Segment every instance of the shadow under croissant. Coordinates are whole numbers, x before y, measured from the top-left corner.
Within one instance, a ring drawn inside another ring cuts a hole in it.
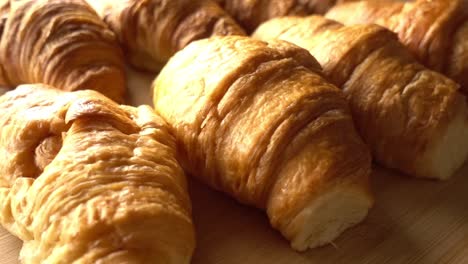
[[[263,255],[272,253],[285,260],[289,259],[302,258],[300,253],[296,252],[289,247],[289,242],[282,237],[280,233],[276,231],[271,227],[265,214],[260,210],[240,204],[233,199],[221,193],[210,188],[197,180],[193,177],[189,177],[189,192],[192,199],[193,213],[193,217],[197,235],[197,247],[192,260],[193,264],[229,263],[230,258],[233,263],[256,263],[265,259]],[[244,252],[245,255],[238,256],[235,260],[229,256],[235,252]],[[274,248],[274,252],[268,252]],[[250,252],[255,253],[254,257]]]
[[[376,244],[371,250],[364,251],[366,263],[372,263],[384,256],[393,263],[435,263],[434,259],[439,263],[462,263],[450,258],[460,255],[460,249],[467,249],[468,224],[466,220],[468,216],[468,206],[466,202],[468,195],[465,188],[468,184],[468,179],[465,175],[468,169],[468,162],[448,182],[426,181],[414,179],[386,169],[376,169],[374,175],[374,187],[376,194],[376,207],[370,215],[369,221],[373,221],[375,215],[379,215],[379,221],[375,224],[389,223],[390,230],[387,236]],[[382,217],[387,215],[388,219]]]
[[[267,217],[259,210],[244,206],[224,195],[208,188],[191,177],[189,186],[193,207],[193,217],[197,235],[197,246],[192,264],[210,263],[261,263],[266,259],[273,259],[280,263],[341,263],[340,260],[349,263],[360,260],[363,254],[355,249],[355,244],[361,244],[363,251],[373,247],[375,241],[385,239],[391,232],[392,223],[388,223],[389,219],[381,214],[382,209],[377,205],[376,209],[371,210],[368,218],[358,225],[348,230],[332,243],[326,246],[309,250],[303,253],[296,252],[289,247],[289,243],[279,233],[269,226]],[[237,254],[243,252],[242,256]]]
[[[0,87],[0,96],[7,92],[9,90],[5,88],[3,88],[5,87]]]
[[[130,66],[126,66],[127,82],[127,87],[130,87],[131,91],[127,95],[127,102],[131,105],[152,105],[152,97],[151,84],[157,75],[158,74],[140,71],[139,71],[134,68]]]
[[[406,263],[412,261],[416,263],[428,263],[431,255],[443,255],[454,247],[463,249],[468,243],[464,238],[468,235],[468,223],[462,220],[468,219],[468,194],[465,190],[468,185],[468,178],[462,173],[468,171],[468,163],[449,182],[424,181],[407,177],[395,172],[376,166],[372,178],[376,199],[376,204],[365,221],[342,234],[337,240],[326,246],[306,251],[303,255],[290,249],[286,240],[276,231],[270,227],[267,217],[260,211],[240,204],[233,199],[209,188],[190,176],[189,187],[193,205],[193,217],[197,232],[197,247],[193,260],[193,264],[210,263],[262,263],[266,259],[275,260],[279,263],[352,263],[378,263],[384,258],[394,263]],[[456,245],[434,243],[434,237],[445,237],[455,236]]]

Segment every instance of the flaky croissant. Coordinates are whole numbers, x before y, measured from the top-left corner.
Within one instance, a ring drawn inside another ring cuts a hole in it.
[[[0,224],[24,242],[20,257],[23,263],[189,263],[194,246],[194,233],[191,218],[191,206],[187,192],[184,174],[175,158],[175,141],[168,133],[165,123],[147,106],[136,108],[118,105],[94,91],[64,92],[40,85],[22,86],[0,97],[0,211]]]
[[[372,203],[372,197],[369,191],[368,179],[371,169],[369,151],[355,131],[346,101],[341,91],[322,78],[319,64],[307,51],[286,42],[274,42],[268,43],[241,36],[212,37],[194,42],[175,55],[163,69],[153,84],[155,108],[168,123],[178,142],[181,163],[189,172],[214,188],[230,194],[240,202],[266,210],[272,225],[291,241],[292,247],[297,250],[303,250],[329,243],[347,228],[361,221],[366,215]]]
[[[355,122],[360,133],[373,152],[373,157],[382,165],[393,168],[414,176],[442,179],[448,179],[464,163],[468,155],[468,113],[465,97],[458,92],[458,85],[442,75],[427,69],[416,61],[398,40],[395,34],[384,28],[376,25],[367,25],[345,26],[337,22],[318,16],[304,17],[287,17],[274,19],[261,25],[254,34],[254,37],[265,40],[278,39],[289,41],[309,50],[323,66],[325,75],[335,84],[343,89],[349,101]]]
[[[20,84],[39,83],[45,83],[61,89],[71,91],[83,89],[89,89],[96,90],[117,101],[123,101],[125,90],[124,63],[122,53],[114,34],[92,9],[82,0],[0,0],[0,37],[0,86],[15,87]]]
[[[461,84],[463,94],[468,94],[468,1],[464,0],[418,0],[407,3],[396,1],[363,1],[338,5],[327,13],[328,18],[334,19],[346,24],[371,23],[376,23],[397,32],[400,39],[423,64],[452,78]]]
[[[249,32],[254,31],[261,23],[273,18],[291,15],[300,15],[323,14],[340,0],[215,0],[230,14]]]
[[[210,0],[87,0],[116,33],[125,49],[131,63],[138,68],[151,71],[159,71],[173,54],[195,40],[217,35],[245,35],[244,31],[216,3]]]

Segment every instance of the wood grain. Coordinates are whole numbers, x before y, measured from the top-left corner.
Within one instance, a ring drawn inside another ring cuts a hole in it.
[[[372,179],[376,197],[376,205],[365,222],[342,235],[334,244],[300,254],[291,250],[287,242],[277,232],[270,228],[265,214],[258,210],[241,205],[225,195],[209,189],[199,182],[190,180],[190,191],[193,203],[194,219],[197,231],[197,249],[193,260],[193,264],[224,264],[253,263],[257,264],[270,263],[286,264],[361,263],[414,263],[429,264],[450,263],[459,264],[468,263],[468,163],[457,174],[452,180],[445,182],[426,181],[413,179],[378,167],[375,168]],[[131,88],[130,101],[134,104],[150,103],[149,85],[153,76],[131,73],[129,83]],[[0,228],[0,264],[16,264],[21,242]]]

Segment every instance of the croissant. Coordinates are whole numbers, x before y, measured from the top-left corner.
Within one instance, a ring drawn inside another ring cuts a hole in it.
[[[323,14],[335,4],[342,1],[338,0],[215,0],[231,15],[249,32],[253,32],[261,23],[273,18],[291,15]]]
[[[82,0],[0,0],[0,86],[15,87],[20,84],[37,83],[44,83],[62,89],[70,91],[85,89],[91,89],[96,90],[117,101],[123,101],[125,91],[124,62],[122,53],[115,36],[88,5]]]
[[[379,2],[363,1],[335,6],[327,15],[328,18],[334,19],[346,24],[369,23],[376,23],[397,32],[400,39],[419,60],[428,67],[447,75],[461,84],[463,94],[468,94],[468,0],[419,0],[407,3],[395,1]]]
[[[138,68],[150,71],[159,71],[173,54],[195,40],[217,35],[245,34],[242,28],[214,2],[210,0],[88,0],[89,4],[93,7],[116,33],[128,56],[130,63]]]
[[[291,241],[291,247],[300,251],[329,243],[347,228],[360,222],[366,215],[372,203],[368,180],[371,169],[370,153],[357,134],[345,99],[341,91],[321,77],[320,66],[307,51],[286,42],[274,42],[268,43],[241,36],[225,36],[201,40],[194,42],[175,55],[163,69],[153,84],[155,109],[168,123],[178,143],[179,160],[185,169],[205,183],[234,197],[240,202],[266,210],[272,225]]]
[[[9,231],[25,242],[19,256],[23,263],[189,263],[194,247],[194,233],[191,217],[191,207],[186,188],[186,181],[183,171],[175,159],[175,142],[168,132],[166,124],[147,106],[136,108],[118,105],[94,91],[65,92],[41,85],[24,85],[0,97],[0,108],[2,112],[0,119],[0,223]]]
[[[342,88],[349,101],[354,120],[361,136],[370,147],[376,161],[383,165],[417,177],[448,179],[464,162],[468,156],[468,111],[464,96],[457,91],[459,85],[440,74],[427,69],[416,61],[398,40],[395,34],[386,29],[376,25],[367,25],[345,26],[337,22],[318,16],[304,17],[287,17],[274,19],[261,25],[254,34],[256,38],[264,40],[277,39],[289,41],[307,49],[322,64],[325,74],[331,82]]]

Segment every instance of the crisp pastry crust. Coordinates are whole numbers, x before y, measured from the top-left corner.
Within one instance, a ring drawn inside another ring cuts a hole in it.
[[[370,1],[361,1],[354,3],[347,3],[334,7],[326,16],[346,24],[375,23],[384,26],[397,33],[400,39],[418,59],[422,63],[431,68],[447,75],[461,84],[463,93],[468,94],[468,50],[468,0],[418,0],[412,2],[404,3],[393,1],[376,2]]]
[[[465,97],[457,91],[459,85],[442,75],[427,69],[416,61],[400,43],[395,35],[385,28],[375,25],[366,25],[344,26],[337,22],[318,16],[304,17],[287,17],[274,19],[261,25],[253,36],[262,40],[276,39],[285,40],[305,48],[313,54],[323,66],[325,75],[335,84],[343,88],[350,104],[355,122],[360,133],[373,152],[373,157],[381,164],[387,167],[397,169],[413,176],[442,179],[447,179],[464,163],[468,155],[468,119]]]
[[[22,263],[189,263],[194,247],[194,232],[191,219],[191,209],[184,173],[175,158],[175,142],[168,132],[165,123],[147,106],[136,108],[118,105],[95,91],[65,92],[41,85],[22,86],[0,97],[0,179],[0,224],[24,242],[20,257]]]
[[[329,243],[345,229],[361,221],[373,203],[369,189],[368,179],[371,169],[371,161],[369,151],[357,134],[345,99],[340,90],[323,79],[320,66],[307,51],[286,42],[276,41],[268,43],[245,37],[230,36],[212,38],[194,42],[175,55],[164,68],[153,84],[155,109],[168,123],[178,142],[180,159],[183,166],[193,175],[214,188],[229,194],[241,202],[266,210],[272,225],[283,233],[295,250],[303,250]]]
[[[0,85],[12,88],[21,84],[38,83],[44,83],[68,91],[87,89],[97,90],[112,99],[121,102],[125,93],[125,79],[123,55],[113,32],[109,30],[96,13],[82,0],[1,0],[0,5],[0,36]]]
[[[249,32],[253,32],[261,23],[273,18],[291,15],[300,15],[323,14],[340,0],[215,0]]]
[[[214,2],[210,0],[87,0],[95,9],[118,36],[127,53],[130,62],[138,68],[151,71],[159,71],[173,54],[195,40],[217,35],[245,35],[243,29]]]

